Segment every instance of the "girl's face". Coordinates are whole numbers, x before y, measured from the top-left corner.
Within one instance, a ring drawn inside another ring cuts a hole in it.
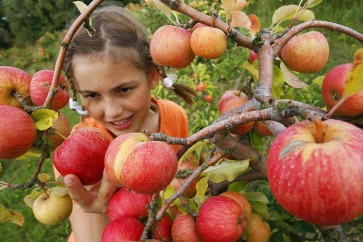
[[[79,91],[83,106],[94,119],[110,131],[116,136],[130,132],[140,132],[143,130],[150,130],[157,131],[158,127],[159,117],[157,113],[150,109],[151,101],[151,97],[150,90],[154,88],[157,84],[159,77],[156,71],[148,76],[145,71],[138,69],[129,63],[125,62],[115,62],[102,58],[91,61],[84,58],[79,58],[75,57],[73,67],[74,77],[78,91]]]

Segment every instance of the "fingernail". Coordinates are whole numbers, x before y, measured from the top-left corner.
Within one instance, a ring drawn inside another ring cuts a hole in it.
[[[64,177],[64,182],[66,186],[72,186],[73,184],[73,180],[69,177],[65,176],[67,177]]]

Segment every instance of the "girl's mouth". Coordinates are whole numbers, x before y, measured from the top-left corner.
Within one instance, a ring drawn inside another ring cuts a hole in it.
[[[132,115],[128,117],[119,121],[115,122],[109,122],[109,123],[114,129],[119,130],[124,130],[130,127],[132,123],[134,115]]]

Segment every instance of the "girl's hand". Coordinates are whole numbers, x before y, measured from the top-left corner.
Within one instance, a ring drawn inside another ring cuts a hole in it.
[[[109,200],[116,190],[116,184],[110,181],[107,177],[106,173],[104,171],[103,176],[101,181],[93,185],[85,186],[82,185],[79,179],[76,175],[71,174],[64,176],[64,182],[67,189],[72,199],[81,207],[84,212],[91,213],[107,213],[107,205]]]

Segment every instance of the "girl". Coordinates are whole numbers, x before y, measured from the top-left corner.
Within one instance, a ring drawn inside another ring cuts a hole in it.
[[[111,139],[128,132],[141,132],[146,129],[155,132],[161,132],[174,137],[188,137],[187,115],[184,109],[175,103],[167,100],[158,100],[151,96],[151,90],[155,88],[160,78],[158,67],[151,61],[147,37],[141,25],[127,13],[125,9],[115,6],[102,6],[91,15],[92,25],[96,32],[91,37],[85,28],[80,28],[70,44],[64,63],[64,70],[73,89],[79,93],[84,109],[88,113],[73,129],[78,129],[87,126],[97,127]],[[73,231],[69,240],[81,242],[90,241],[101,241],[102,232],[108,222],[106,207],[109,199],[116,190],[116,186],[107,179],[106,174],[100,183],[90,186],[83,186],[75,175],[66,175],[63,180],[71,196],[75,202],[70,220]],[[185,88],[179,91],[180,84],[173,87],[178,94],[190,100],[192,89]],[[177,150],[177,146],[172,147]]]

